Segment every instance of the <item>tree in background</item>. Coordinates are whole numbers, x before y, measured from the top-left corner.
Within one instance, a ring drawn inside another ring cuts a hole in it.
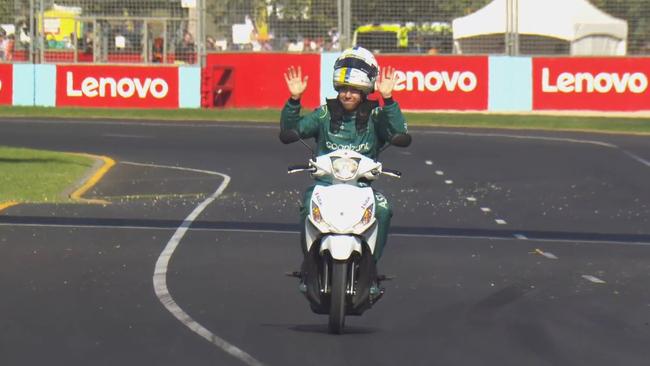
[[[632,1],[616,0],[591,0],[592,3],[600,9],[611,15],[621,19],[627,20],[628,24],[628,54],[650,54],[650,0],[636,0]]]

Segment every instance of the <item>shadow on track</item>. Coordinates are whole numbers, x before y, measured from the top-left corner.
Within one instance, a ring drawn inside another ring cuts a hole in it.
[[[301,333],[320,334],[330,334],[327,324],[302,324],[298,325],[284,324],[261,324],[262,327],[278,328],[282,328]],[[346,325],[344,335],[355,335],[372,334],[382,331],[377,328],[354,326],[350,325]]]
[[[500,230],[461,228],[417,227],[393,226],[391,230],[391,235],[402,235],[444,237],[486,238],[497,239],[512,239],[517,235],[523,235],[530,240],[540,240],[573,241],[577,242],[586,241],[593,242],[650,245],[650,235],[646,234],[570,232],[554,231]],[[34,216],[0,216],[0,225],[83,227],[130,228],[153,229],[175,229],[183,224],[183,220],[147,219],[91,218],[81,218]],[[255,222],[229,221],[199,221],[191,222],[191,228],[197,230],[267,232],[299,233],[299,224]]]

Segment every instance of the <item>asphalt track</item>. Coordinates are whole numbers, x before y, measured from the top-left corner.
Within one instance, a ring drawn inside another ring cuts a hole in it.
[[[375,185],[388,196],[394,207],[393,231],[379,269],[398,278],[386,283],[387,293],[380,303],[361,317],[349,318],[344,336],[327,335],[326,318],[311,313],[294,280],[282,275],[297,268],[300,260],[296,220],[301,191],[311,182],[306,176],[286,175],[286,165],[305,162],[308,156],[302,145],[281,146],[275,126],[179,123],[83,122],[7,120],[0,122],[0,144],[107,155],[118,162],[85,197],[107,199],[111,205],[17,205],[0,212],[0,365],[571,365],[648,365],[650,353],[650,136],[472,130],[413,129],[414,143],[409,149],[388,149],[382,156],[385,165],[403,171],[403,180],[385,179]],[[164,276],[171,297],[195,327],[182,323],[160,300],[153,281],[163,251],[179,236]]]

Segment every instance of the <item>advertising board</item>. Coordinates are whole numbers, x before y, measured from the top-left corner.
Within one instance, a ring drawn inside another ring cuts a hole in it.
[[[179,108],[179,84],[177,67],[149,67],[127,66],[92,66],[61,65],[57,67],[56,97],[56,106],[108,107],[125,108]]]
[[[540,110],[589,110],[612,111],[627,111],[650,110],[650,91],[649,87],[650,71],[650,58],[534,58],[533,63],[533,109]]]
[[[393,66],[396,70],[396,83],[393,95],[403,109],[416,110],[486,110],[488,105],[488,57],[450,57],[428,56],[381,56],[377,57],[380,67]]]
[[[308,75],[308,86],[301,102],[304,107],[313,108],[319,105],[320,83],[320,56],[316,54],[245,53],[216,53],[207,55],[207,69],[214,66],[232,68],[231,80],[214,80],[213,83],[226,83],[232,87],[232,101],[227,105],[238,108],[259,108],[274,107],[279,108],[283,106],[290,96],[284,78],[284,74],[290,66],[301,67],[303,77]],[[216,84],[211,87],[218,87]]]

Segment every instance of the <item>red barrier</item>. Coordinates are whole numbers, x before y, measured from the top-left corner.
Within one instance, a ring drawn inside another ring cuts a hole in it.
[[[232,69],[232,90],[228,106],[239,108],[282,107],[289,98],[289,93],[283,76],[290,65],[300,66],[303,74],[308,76],[308,87],[302,99],[302,105],[309,108],[317,107],[320,103],[320,54],[312,54],[238,53],[231,54],[224,53],[207,55],[206,68],[218,67]],[[213,87],[212,83],[205,87]],[[206,90],[202,94],[209,94]]]
[[[13,64],[0,64],[0,105],[12,105],[13,93]]]
[[[178,67],[99,66],[58,65],[57,70],[57,89],[56,94],[57,106],[109,107],[134,108],[179,108],[179,92]]]
[[[650,110],[650,95],[648,91],[650,72],[650,58],[533,58],[533,108],[537,110],[587,110],[620,111]]]
[[[471,110],[486,110],[488,105],[488,57],[483,56],[475,57],[407,56],[377,56],[380,67],[393,66],[397,71],[397,81],[394,91],[395,98],[403,109],[423,110],[446,109]]]

